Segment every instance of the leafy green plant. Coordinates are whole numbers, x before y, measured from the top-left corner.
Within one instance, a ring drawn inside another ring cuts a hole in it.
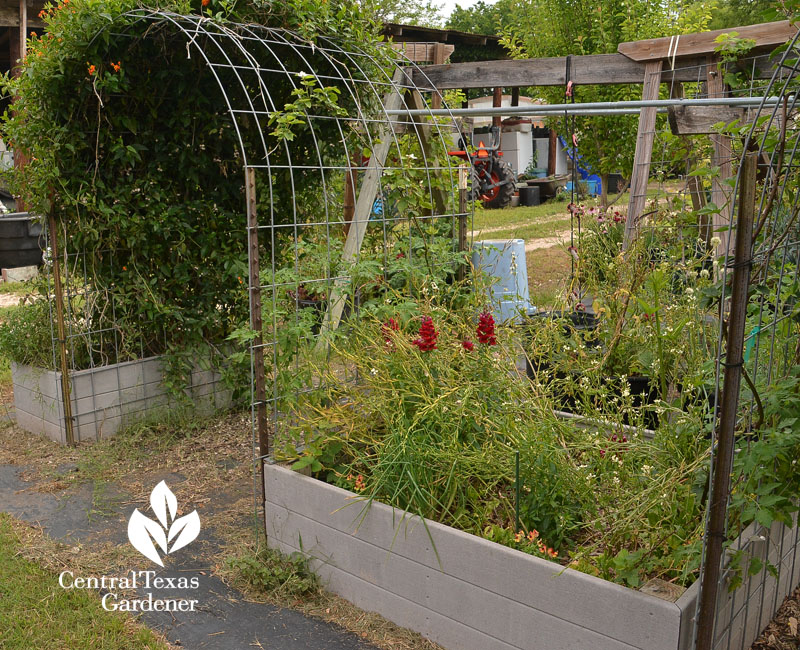
[[[318,578],[309,568],[307,559],[300,552],[286,555],[263,545],[255,551],[241,554],[226,559],[226,563],[238,579],[258,590],[277,597],[302,597],[315,592],[320,588]]]
[[[75,368],[123,361],[137,356],[166,355],[176,387],[198,349],[219,345],[247,320],[247,245],[242,201],[243,189],[241,137],[251,151],[263,149],[259,125],[235,127],[218,87],[235,73],[212,73],[201,57],[187,57],[185,38],[165,24],[153,30],[151,23],[129,12],[139,5],[129,0],[77,0],[47,5],[42,12],[47,33],[31,37],[23,74],[3,78],[4,91],[15,97],[15,112],[5,115],[3,138],[28,156],[31,164],[12,170],[8,182],[34,211],[59,215],[59,244],[77,264],[68,270],[76,309],[89,336],[81,355],[75,357]],[[265,135],[277,169],[271,179],[260,178],[258,195],[285,223],[293,203],[308,211],[309,220],[320,221],[314,212],[326,205],[317,177],[303,170],[291,176],[286,141],[299,151],[310,151],[317,140],[330,167],[340,166],[345,152],[329,145],[343,137],[334,120],[319,120],[311,133],[305,115],[309,112],[339,116],[353,106],[353,97],[338,87],[317,87],[312,71],[324,76],[330,62],[324,56],[302,55],[288,47],[281,54],[288,69],[307,69],[297,85],[291,75],[276,75],[269,82],[274,111],[271,133]],[[227,30],[232,20],[299,29],[311,42],[334,33],[342,45],[375,52],[364,74],[377,73],[391,55],[376,45],[375,26],[355,2],[306,0],[272,6],[260,3],[192,0],[169,3],[163,8],[180,13],[201,12]],[[266,259],[291,241],[283,230],[273,239],[262,233],[261,250]],[[348,144],[357,149],[366,133],[351,133]]]

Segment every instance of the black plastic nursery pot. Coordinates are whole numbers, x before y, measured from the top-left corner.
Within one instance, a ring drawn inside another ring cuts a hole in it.
[[[551,384],[548,391],[557,410],[583,416],[577,396],[563,386],[564,380],[572,379],[572,383],[579,383],[582,374],[577,372],[571,373],[553,369],[552,365],[547,359],[526,357],[526,375],[531,381],[540,380],[543,374],[550,373]],[[539,312],[529,319],[527,328],[535,328],[537,323],[545,319],[566,321],[563,326],[563,333],[565,337],[575,332],[581,335],[588,347],[600,347],[600,342],[592,334],[599,326],[599,318],[592,312],[576,311],[565,313],[561,311]],[[633,407],[639,408],[655,404],[659,396],[657,382],[644,375],[630,375],[625,378]],[[606,383],[611,386],[610,392],[612,396],[622,397],[622,377],[611,375],[606,378]],[[651,410],[644,413],[644,425],[651,429],[656,428],[659,422],[658,414]],[[623,416],[623,424],[632,424],[627,414]]]
[[[42,261],[43,249],[42,224],[26,212],[19,212],[0,216],[0,268],[14,268],[18,267],[40,265]]]

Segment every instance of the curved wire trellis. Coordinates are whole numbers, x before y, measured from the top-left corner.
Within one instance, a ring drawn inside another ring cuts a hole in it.
[[[204,17],[141,9],[128,12],[95,35],[94,39],[106,38],[108,56],[127,46],[132,52],[145,39],[163,39],[173,56],[185,47],[186,57],[198,59],[219,90],[220,111],[229,115],[244,175],[243,182],[252,201],[243,201],[242,230],[230,235],[247,238],[249,277],[247,284],[253,327],[263,316],[262,337],[251,344],[250,380],[254,469],[272,452],[268,444],[284,416],[279,405],[283,400],[315,388],[313,378],[309,385],[287,387],[279,382],[280,366],[288,364],[299,374],[299,358],[279,351],[286,331],[308,321],[305,306],[326,314],[314,328],[335,327],[335,296],[351,291],[346,308],[356,308],[363,297],[352,285],[355,265],[370,257],[386,280],[388,265],[401,255],[419,263],[420,274],[439,263],[429,257],[427,246],[432,236],[448,241],[452,252],[457,248],[457,226],[472,214],[458,188],[459,161],[447,155],[459,134],[459,123],[452,117],[401,118],[387,113],[386,102],[402,102],[419,109],[428,107],[407,71],[414,64],[390,48],[344,47],[333,38],[319,37],[314,43],[293,32],[257,24],[221,23]],[[77,416],[79,438],[103,435],[104,409],[93,399],[91,413]],[[68,251],[73,260],[67,295],[77,295],[88,287],[85,251]],[[303,134],[302,143],[277,132],[277,121],[291,112],[293,129]],[[313,93],[333,88],[338,92],[334,102],[326,102]],[[69,338],[92,337],[96,332],[69,333]],[[343,247],[353,256],[351,265],[343,263]],[[305,300],[304,292],[325,298],[317,301]],[[262,418],[265,409],[271,411],[268,423]],[[346,206],[348,192],[354,205]]]

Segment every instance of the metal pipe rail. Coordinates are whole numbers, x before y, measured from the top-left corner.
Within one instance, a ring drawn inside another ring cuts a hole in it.
[[[617,114],[621,111],[630,111],[637,114],[639,109],[653,107],[664,109],[673,106],[720,106],[743,107],[776,106],[779,101],[778,97],[748,97],[742,98],[726,97],[716,98],[684,99],[640,100],[613,102],[593,102],[516,106],[442,109],[413,109],[401,108],[386,111],[387,115],[406,116],[439,116],[446,117],[455,116],[538,115],[546,113],[600,115],[605,114]],[[606,113],[606,111],[614,111],[614,113]]]

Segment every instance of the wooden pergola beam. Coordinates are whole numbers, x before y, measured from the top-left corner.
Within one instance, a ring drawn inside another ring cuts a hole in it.
[[[789,41],[798,31],[796,26],[787,20],[762,24],[743,26],[704,32],[621,43],[617,51],[635,61],[642,62],[657,60],[670,60],[674,58],[679,61],[685,56],[706,56],[714,54],[719,44],[715,41],[720,35],[736,32],[739,38],[755,40],[755,51],[770,50]]]
[[[722,255],[728,253],[728,240],[733,208],[732,201],[732,188],[727,184],[727,180],[733,175],[733,150],[731,138],[726,135],[710,135],[713,148],[711,160],[712,167],[718,168],[718,174],[712,178],[712,201],[720,211],[713,215],[713,221],[712,226],[715,234],[719,237],[721,242],[717,249],[717,254]],[[707,69],[707,87],[708,97],[723,97],[728,95],[727,89],[723,80],[722,75],[718,69],[719,60],[715,57],[709,57]]]
[[[641,108],[630,188],[630,195],[624,235],[624,250],[636,236],[639,221],[646,205],[646,197],[654,140],[657,111],[655,107]],[[647,101],[657,99],[662,78],[662,60],[647,63],[647,73],[644,80],[642,100]]]
[[[410,72],[412,83],[422,91],[504,87],[545,86],[564,86],[566,82],[566,57],[553,57],[548,58],[470,62],[428,66]],[[645,78],[646,63],[634,61],[622,54],[607,54],[572,56],[570,64],[570,80],[579,85],[642,84]],[[668,64],[663,68],[662,82],[703,82],[706,77],[706,58],[684,57],[677,62],[673,71]],[[773,62],[767,54],[755,58],[755,78],[769,78],[772,74]]]
[[[714,126],[720,123],[728,124],[738,119],[739,126],[751,122],[759,111],[753,109],[719,106],[669,106],[668,115],[671,130],[674,135],[684,135],[711,134],[716,133]]]

